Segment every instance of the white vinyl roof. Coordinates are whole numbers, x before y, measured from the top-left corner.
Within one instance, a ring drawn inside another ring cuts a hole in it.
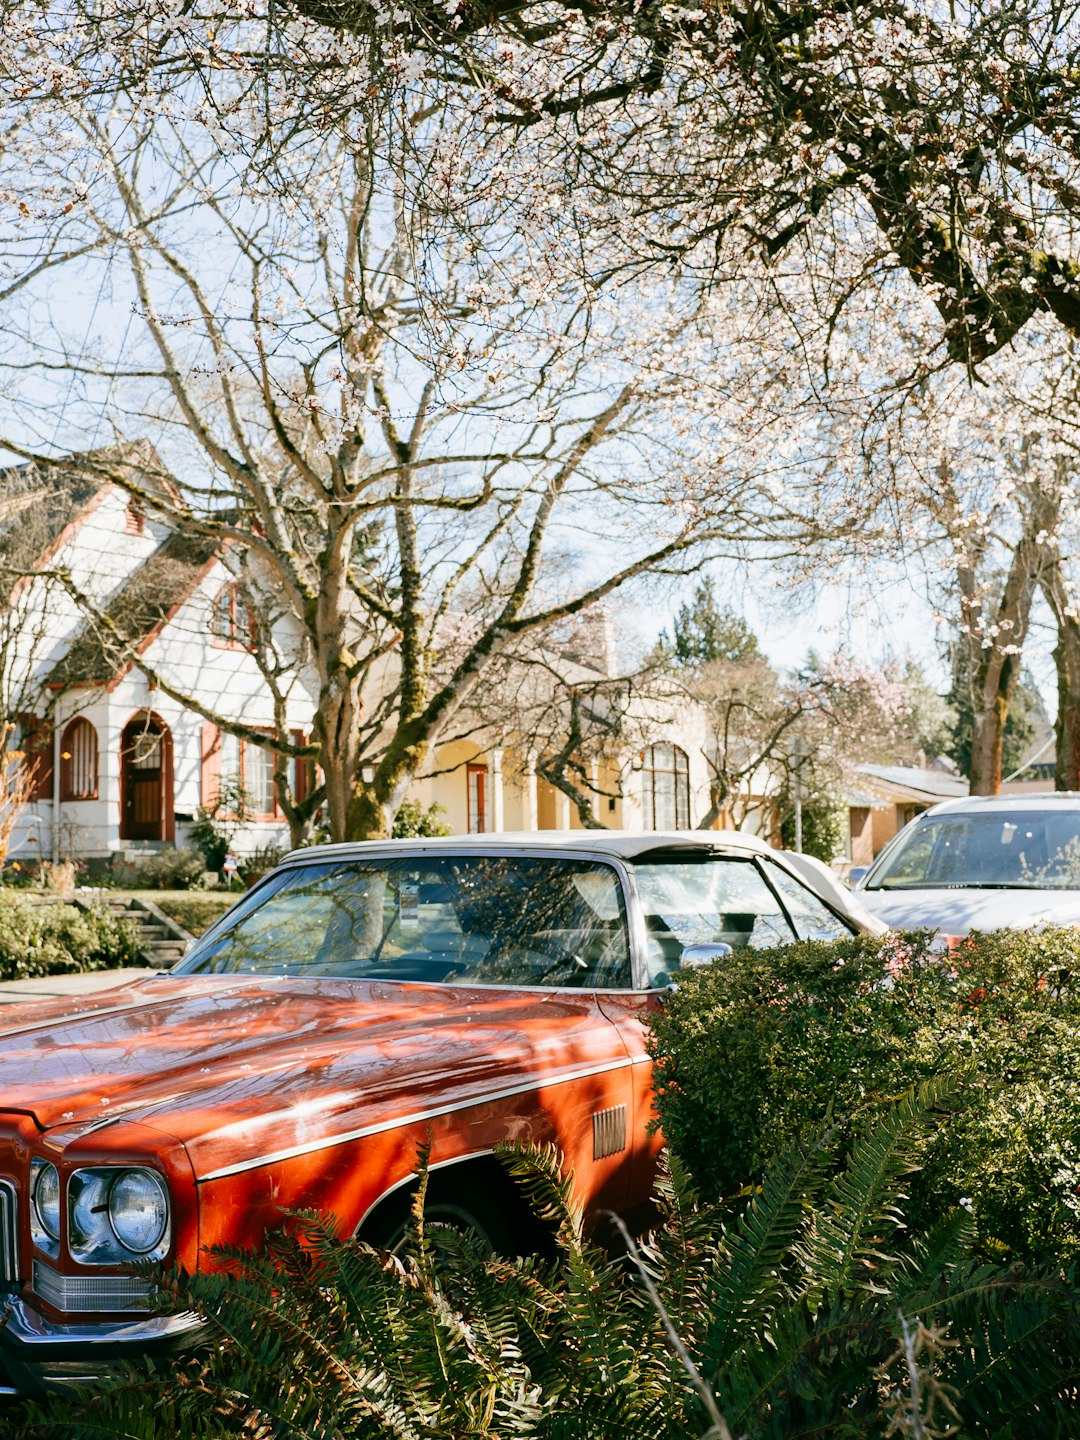
[[[292,852],[284,860],[313,861],[326,857],[359,858],[368,855],[437,853],[441,851],[458,854],[463,852],[530,853],[545,850],[574,851],[631,861],[653,850],[682,850],[731,855],[769,855],[824,898],[832,907],[867,933],[882,933],[889,928],[870,914],[861,902],[827,866],[802,855],[777,850],[755,835],[734,831],[701,831],[635,832],[599,829],[595,830],[506,832],[410,839],[357,842],[312,847]]]
[[[651,850],[682,848],[775,855],[780,854],[757,836],[737,831],[704,831],[636,832],[605,829],[591,830],[493,832],[478,834],[340,843],[292,851],[284,860],[311,859],[316,856],[361,855],[398,847],[405,853],[421,849],[459,851],[472,849],[487,850],[493,847],[516,849],[574,849],[631,859]]]

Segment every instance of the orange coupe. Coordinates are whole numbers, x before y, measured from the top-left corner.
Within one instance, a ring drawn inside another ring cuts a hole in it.
[[[575,833],[324,846],[295,853],[231,909],[173,970],[72,1003],[53,1001],[6,1008],[0,1020],[0,1288],[0,1394],[81,1382],[100,1374],[117,1355],[191,1344],[195,1316],[147,1314],[149,1283],[131,1262],[151,1260],[195,1270],[215,1244],[253,1245],[293,1207],[318,1207],[375,1243],[392,1244],[404,1224],[419,1146],[430,1141],[429,1212],[510,1251],[534,1243],[533,1223],[490,1152],[499,1140],[553,1142],[562,1149],[587,1215],[612,1210],[630,1215],[648,1200],[659,1141],[647,1133],[652,1103],[644,1019],[684,967],[713,962],[737,948],[877,928],[839,886],[747,835]]]

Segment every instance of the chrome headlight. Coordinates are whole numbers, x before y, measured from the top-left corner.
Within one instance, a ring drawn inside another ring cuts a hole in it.
[[[68,1247],[73,1259],[83,1264],[115,1264],[140,1259],[155,1260],[163,1258],[168,1249],[170,1216],[168,1192],[163,1179],[153,1170],[131,1167],[104,1166],[77,1170],[71,1176],[68,1188]]]
[[[109,1219],[114,1233],[121,1244],[136,1254],[145,1255],[158,1250],[167,1232],[169,1217],[168,1195],[164,1183],[156,1173],[148,1170],[127,1170],[120,1174],[110,1187],[108,1205]]]
[[[32,1160],[31,1165],[31,1224],[32,1238],[35,1244],[51,1253],[56,1253],[60,1232],[60,1178],[56,1165],[42,1160]]]

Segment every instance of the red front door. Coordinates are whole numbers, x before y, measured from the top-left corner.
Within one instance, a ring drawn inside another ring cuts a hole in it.
[[[147,717],[132,720],[125,728],[121,742],[122,838],[138,840],[160,840],[165,838],[165,735],[159,723]]]

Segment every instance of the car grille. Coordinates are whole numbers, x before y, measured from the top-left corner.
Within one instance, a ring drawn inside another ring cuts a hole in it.
[[[10,1180],[0,1179],[0,1286],[16,1286],[20,1280],[17,1215],[17,1189]]]
[[[146,1300],[156,1289],[151,1283],[136,1277],[109,1275],[72,1276],[61,1274],[52,1267],[35,1259],[33,1266],[33,1289],[38,1296],[57,1309],[68,1313],[144,1309]]]

